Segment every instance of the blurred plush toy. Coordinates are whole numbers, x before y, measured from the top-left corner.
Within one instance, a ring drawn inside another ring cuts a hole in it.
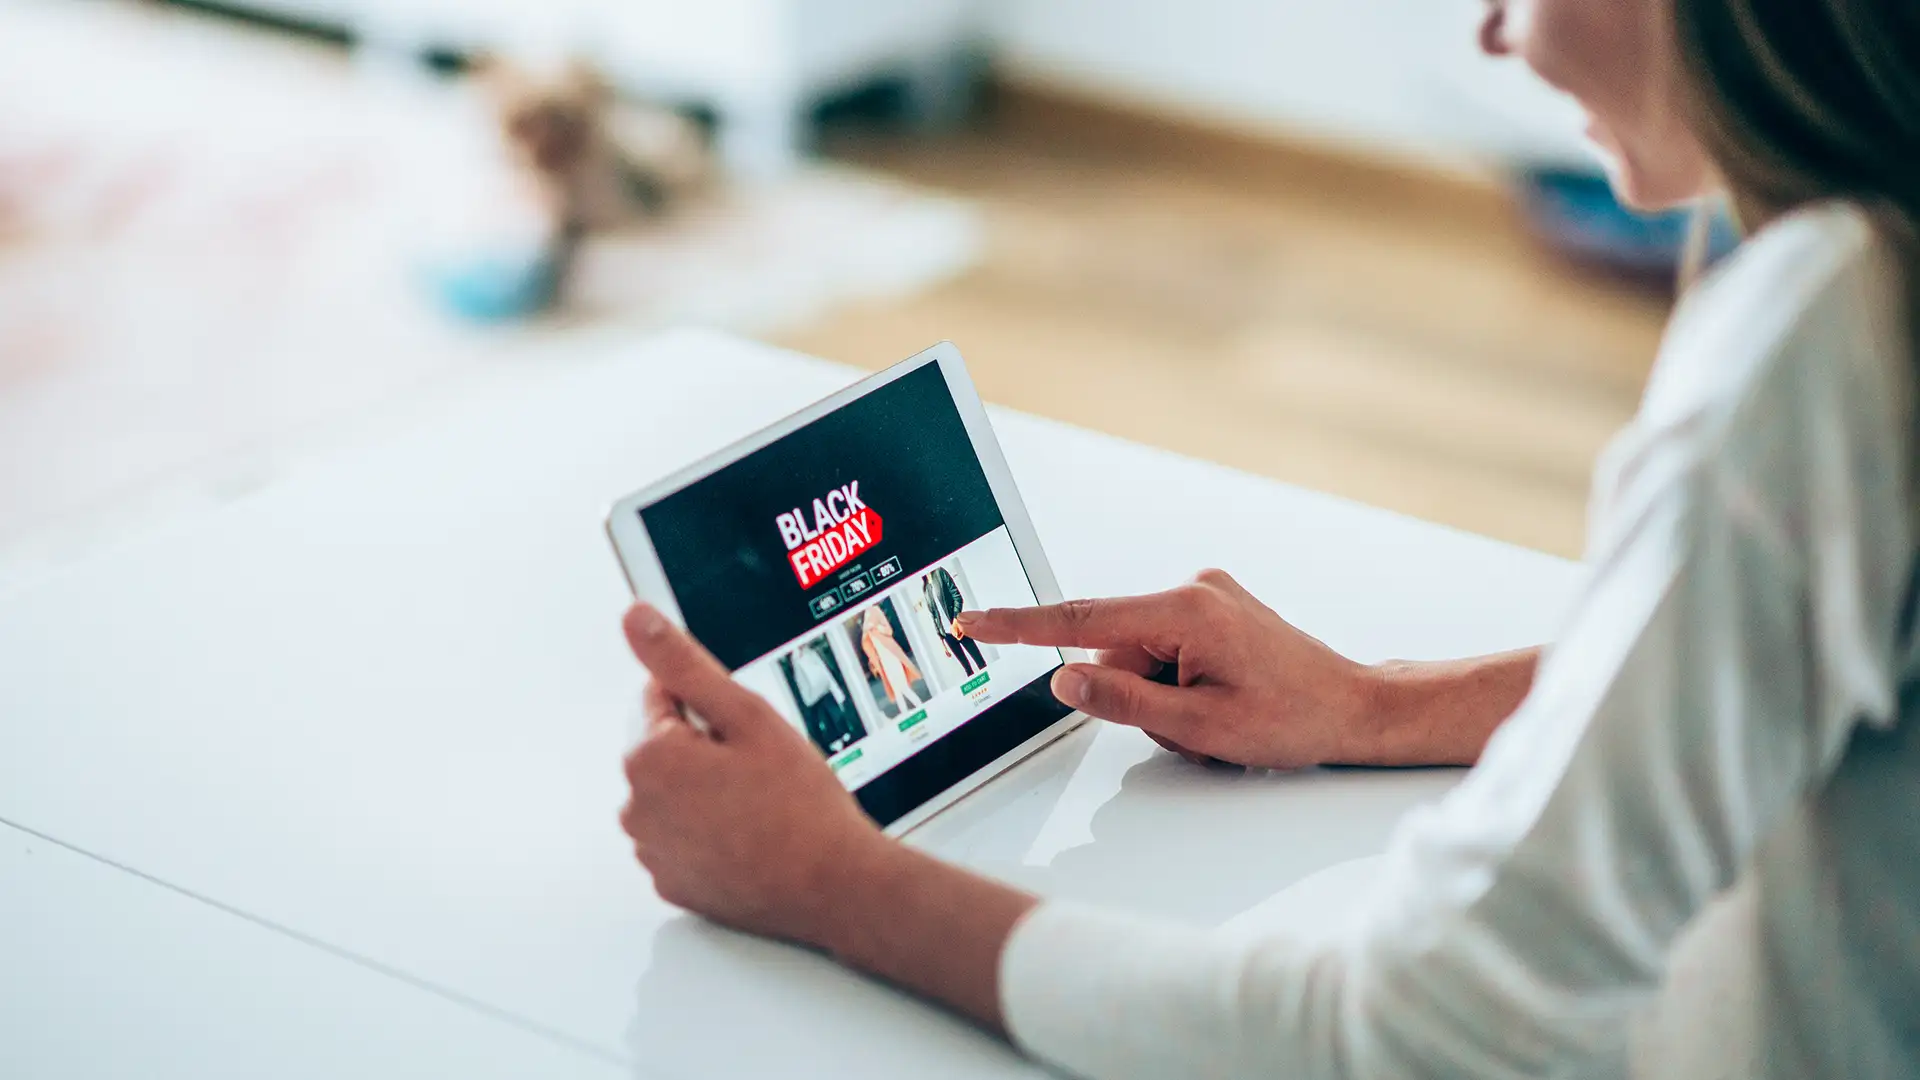
[[[475,62],[472,73],[497,112],[502,131],[520,166],[544,194],[564,233],[574,238],[668,212],[674,200],[702,182],[710,167],[705,141],[698,127],[672,110],[617,100],[610,87],[595,71],[575,61],[551,71],[486,55]]]
[[[497,187],[481,176],[472,179],[477,192],[445,192],[439,215],[454,220],[443,252],[428,261],[429,274],[443,303],[465,318],[488,322],[519,318],[543,311],[560,298],[581,244],[591,237],[661,217],[709,176],[709,155],[699,127],[671,110],[619,101],[601,77],[577,62],[551,69],[495,57],[481,57],[471,68],[503,171]]]

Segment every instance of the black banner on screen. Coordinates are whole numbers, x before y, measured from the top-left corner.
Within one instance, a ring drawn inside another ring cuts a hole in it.
[[[836,613],[1002,526],[1002,517],[940,368],[932,362],[640,511],[690,631],[733,670],[808,632]]]

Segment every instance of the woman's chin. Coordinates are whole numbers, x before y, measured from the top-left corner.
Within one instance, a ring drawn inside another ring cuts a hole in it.
[[[1646,177],[1636,175],[1630,168],[1608,173],[1616,198],[1625,207],[1641,214],[1654,214],[1693,206],[1708,194],[1690,185],[1650,182]]]
[[[1625,168],[1609,168],[1608,175],[1616,199],[1625,208],[1643,214],[1657,213],[1671,208],[1673,204],[1651,196],[1644,184],[1640,183],[1630,170]]]
[[[1641,159],[1613,136],[1605,126],[1596,121],[1589,123],[1586,133],[1592,149],[1608,178],[1616,199],[1624,206],[1639,213],[1657,213],[1690,205],[1709,194],[1703,183],[1660,174],[1645,167]]]
[[[1595,153],[1608,179],[1615,197],[1622,206],[1640,213],[1657,213],[1688,204],[1698,198],[1699,192],[1673,190],[1675,185],[1659,183],[1636,165],[1632,157],[1603,144],[1595,143]]]

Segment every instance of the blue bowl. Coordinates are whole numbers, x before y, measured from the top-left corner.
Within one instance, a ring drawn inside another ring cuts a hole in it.
[[[1674,274],[1679,266],[1691,226],[1692,211],[1685,210],[1646,215],[1620,205],[1605,175],[1569,169],[1544,168],[1524,171],[1519,178],[1524,208],[1532,228],[1551,246],[1578,261],[1635,277],[1655,278]],[[1714,260],[1733,250],[1739,243],[1738,229],[1724,213],[1716,212],[1712,224],[1709,258]]]
[[[498,323],[530,317],[548,309],[556,299],[559,275],[555,260],[548,254],[525,259],[491,258],[433,268],[429,272],[432,287],[442,304],[461,317],[475,322]]]

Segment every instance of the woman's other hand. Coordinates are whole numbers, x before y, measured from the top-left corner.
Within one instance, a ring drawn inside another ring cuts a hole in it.
[[[648,736],[626,759],[625,770],[633,791],[619,818],[662,899],[728,926],[776,938],[820,945],[838,882],[860,875],[865,860],[877,855],[886,841],[803,734],[784,721],[764,699],[737,683],[712,655],[649,606],[637,605],[626,615],[625,630],[633,652],[654,678],[645,693]],[[689,709],[710,729],[704,734],[688,721]]]
[[[1053,691],[1061,701],[1096,717],[1138,728],[1190,760],[1214,760],[1252,767],[1295,768],[1328,763],[1383,763],[1375,729],[1375,671],[1348,659],[1288,623],[1223,572],[1210,569],[1180,588],[1148,596],[1076,601],[1041,607],[963,613],[959,621],[967,636],[989,643],[1076,647],[1097,650],[1097,664],[1069,664],[1054,675]],[[1170,669],[1178,675],[1178,686],[1154,680]]]

